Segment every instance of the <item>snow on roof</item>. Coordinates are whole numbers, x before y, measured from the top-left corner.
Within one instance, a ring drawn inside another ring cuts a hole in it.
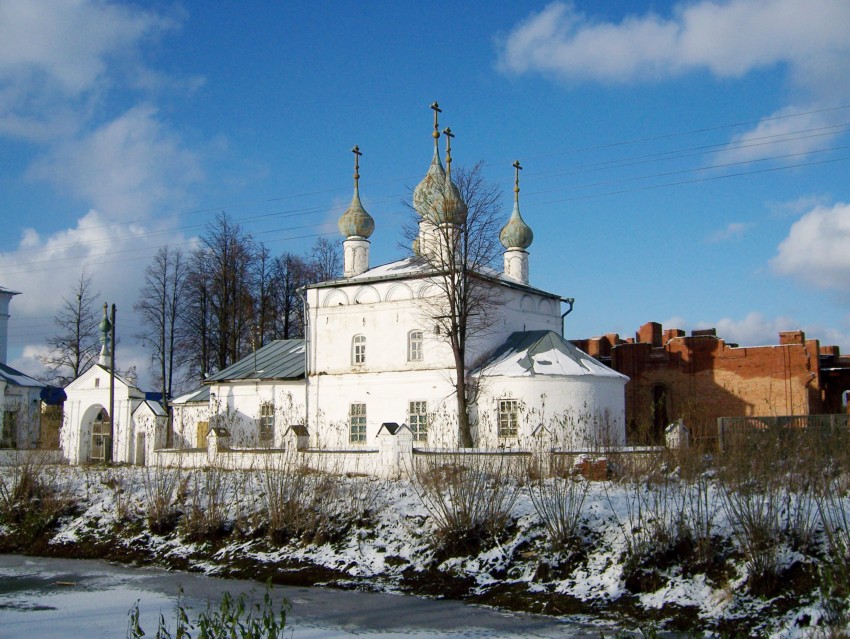
[[[165,416],[167,415],[162,405],[157,402],[149,400],[144,400],[139,404],[133,412],[134,414],[143,406],[147,406],[152,413],[157,416]]]
[[[425,260],[418,256],[412,256],[372,268],[358,275],[347,278],[342,278],[309,285],[305,288],[323,288],[378,281],[425,277],[436,273],[436,269]],[[479,266],[476,272],[481,277],[498,283],[505,286],[534,292],[547,297],[559,299],[559,295],[542,290],[526,284],[519,283],[507,277],[503,273],[486,266]]]
[[[513,333],[504,344],[497,349],[489,360],[476,370],[472,374],[490,376],[520,377],[539,375],[564,377],[587,376],[627,379],[627,377],[611,369],[585,353],[552,331],[539,330]]]
[[[208,403],[210,395],[210,390],[208,386],[203,386],[203,387],[195,389],[172,400],[170,404],[182,404],[199,402]]]
[[[0,363],[0,379],[9,385],[25,387],[37,387],[42,388],[47,385],[5,364]]]
[[[266,345],[208,378],[206,382],[240,380],[275,379],[298,379],[304,377],[305,369],[305,340],[300,339],[292,340],[276,340]]]

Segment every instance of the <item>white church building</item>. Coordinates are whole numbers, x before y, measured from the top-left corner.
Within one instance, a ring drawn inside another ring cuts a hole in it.
[[[440,161],[438,111],[435,107],[433,158],[424,178],[414,191],[412,204],[418,216],[418,233],[411,256],[388,264],[370,267],[370,239],[376,224],[363,207],[359,193],[359,150],[355,147],[354,195],[350,206],[338,221],[343,240],[344,277],[305,287],[305,339],[273,342],[210,378],[202,388],[173,401],[173,446],[187,450],[204,448],[205,439],[225,437],[232,450],[279,449],[298,444],[299,450],[344,452],[353,455],[378,452],[391,438],[395,445],[431,450],[462,446],[458,428],[457,373],[450,328],[455,314],[447,293],[447,276],[482,304],[470,313],[463,365],[473,448],[527,450],[539,443],[566,450],[585,450],[598,444],[625,444],[625,377],[601,364],[562,338],[563,317],[572,307],[572,301],[529,284],[529,252],[534,235],[519,213],[519,162],[516,166],[513,209],[500,233],[505,268],[459,260],[468,210],[451,175],[451,131],[446,129],[446,166]],[[138,452],[138,447],[166,441],[165,422],[152,418],[153,431],[128,426],[114,459],[132,462],[151,457]],[[66,422],[79,435],[67,438],[69,460],[83,460],[90,416]],[[143,401],[128,388],[123,419],[132,422]],[[68,389],[69,399],[78,386],[90,388],[101,372],[85,375]]]

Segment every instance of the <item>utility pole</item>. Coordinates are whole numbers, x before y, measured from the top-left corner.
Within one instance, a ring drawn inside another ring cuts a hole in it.
[[[109,406],[109,412],[111,423],[111,433],[108,457],[105,461],[111,463],[113,459],[113,450],[116,432],[115,429],[116,421],[114,411],[115,369],[115,333],[116,305],[113,303],[111,307],[111,341],[112,345],[110,357],[110,383]]]

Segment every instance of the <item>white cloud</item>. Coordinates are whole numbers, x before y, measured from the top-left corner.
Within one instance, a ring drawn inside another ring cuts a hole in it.
[[[505,71],[516,73],[539,71],[570,80],[592,80],[627,82],[642,79],[662,80],[696,70],[707,70],[720,78],[739,77],[755,69],[787,63],[794,82],[809,86],[844,76],[850,54],[850,41],[847,37],[847,26],[850,22],[850,4],[842,0],[734,0],[723,3],[704,1],[677,5],[670,19],[653,14],[626,17],[619,23],[594,21],[567,3],[555,2],[515,27],[500,44],[499,66]]]
[[[70,193],[91,202],[95,208],[113,218],[130,219],[144,216],[166,203],[174,206],[182,199],[185,188],[202,178],[202,172],[197,154],[185,148],[179,136],[156,117],[156,109],[150,105],[140,105],[80,138],[66,141],[58,145],[31,167],[28,177],[55,184]]]
[[[751,312],[741,319],[737,319],[725,317],[715,321],[700,320],[692,323],[682,317],[673,317],[662,323],[665,328],[678,328],[688,331],[712,328],[716,329],[718,337],[729,343],[734,343],[743,346],[757,346],[774,345],[779,343],[779,333],[785,331],[803,330],[809,339],[818,339],[822,345],[839,345],[844,352],[850,349],[850,334],[844,333],[837,329],[815,324],[804,324],[790,317],[767,318],[760,312]]]
[[[96,304],[98,308],[104,302],[115,303],[118,310],[116,328],[120,343],[117,352],[121,370],[136,364],[144,382],[147,378],[147,363],[144,352],[133,337],[140,330],[132,306],[137,300],[141,284],[141,273],[159,246],[166,243],[190,252],[192,246],[178,233],[132,225],[111,223],[97,211],[92,210],[79,220],[74,228],[63,230],[43,239],[32,229],[25,230],[16,250],[0,254],[0,270],[6,286],[23,293],[14,297],[10,305],[9,344],[10,364],[28,374],[37,376],[43,370],[37,356],[45,351],[45,339],[56,333],[53,318],[65,298],[73,293],[82,273],[92,277],[92,290],[99,293]]]
[[[753,227],[753,223],[731,222],[726,227],[711,234],[706,238],[706,242],[711,243],[720,243],[740,240],[749,229]]]
[[[625,17],[619,23],[596,20],[577,10],[572,3],[554,2],[519,24],[498,42],[498,68],[509,74],[541,73],[570,82],[590,81],[612,83],[657,82],[678,78],[689,73],[706,71],[719,79],[739,78],[756,70],[778,70],[798,94],[799,104],[778,110],[750,131],[734,138],[724,156],[728,162],[807,152],[822,147],[845,129],[788,135],[792,132],[839,125],[840,112],[818,111],[821,106],[850,99],[850,84],[845,80],[850,72],[850,2],[843,0],[732,0],[725,2],[700,0],[676,4],[669,18],[650,13]],[[802,113],[809,115],[790,118],[782,117]]]
[[[788,235],[778,246],[777,253],[770,263],[775,272],[795,278],[819,288],[846,291],[850,286],[850,204],[838,203],[831,207],[820,206],[808,212],[792,225]]]
[[[87,100],[94,99],[117,81],[136,85],[142,77],[150,84],[151,75],[157,75],[141,61],[139,51],[142,42],[177,27],[176,20],[129,6],[91,0],[42,0],[35,2],[16,0],[0,0],[0,132],[29,139],[41,139],[49,132],[67,129],[75,119],[69,103],[85,112]]]

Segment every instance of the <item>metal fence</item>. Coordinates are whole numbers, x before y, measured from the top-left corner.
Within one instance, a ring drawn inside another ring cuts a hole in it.
[[[731,437],[742,434],[764,432],[778,434],[783,432],[794,433],[805,432],[826,437],[841,433],[847,433],[850,428],[850,414],[828,414],[824,415],[761,416],[725,417],[718,418],[718,439],[721,450],[728,444]]]

